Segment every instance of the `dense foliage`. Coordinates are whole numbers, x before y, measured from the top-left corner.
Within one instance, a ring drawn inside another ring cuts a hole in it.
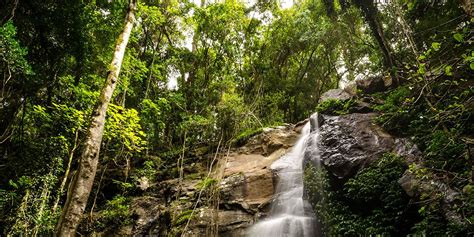
[[[473,62],[472,31],[472,21],[463,23],[458,27],[449,31],[444,35],[436,35],[430,38],[430,47],[423,53],[419,55],[417,62],[412,68],[408,68],[409,78],[405,85],[394,90],[376,95],[380,99],[386,102],[374,108],[383,113],[378,117],[377,122],[393,134],[411,137],[423,152],[423,159],[420,164],[411,166],[411,171],[421,180],[440,182],[447,185],[450,189],[460,194],[456,199],[457,205],[456,212],[462,219],[457,221],[449,220],[441,210],[443,196],[447,195],[439,190],[425,191],[420,198],[422,204],[419,211],[425,219],[415,227],[420,231],[429,230],[428,234],[441,235],[448,234],[461,235],[469,235],[474,233],[472,222],[474,215],[472,204],[474,200],[471,190],[473,180],[473,157],[472,148],[473,144],[472,135],[474,134],[473,101],[474,90],[472,82],[474,66]]]
[[[363,170],[344,184],[341,190],[329,184],[324,170],[308,169],[306,173],[306,183],[312,197],[313,204],[325,227],[324,232],[334,235],[351,235],[368,231],[374,234],[386,234],[413,233],[439,236],[443,235],[464,236],[474,234],[472,205],[474,198],[472,194],[473,170],[472,152],[474,128],[473,111],[473,73],[472,20],[463,20],[463,16],[456,16],[452,3],[434,6],[439,12],[438,19],[424,19],[433,14],[432,9],[418,2],[409,3],[405,12],[407,21],[414,20],[412,30],[420,29],[434,21],[440,24],[421,31],[425,37],[413,33],[413,40],[410,51],[398,51],[410,57],[400,61],[404,66],[398,69],[401,84],[386,92],[358,95],[359,99],[346,100],[328,100],[318,105],[317,110],[322,113],[330,115],[339,115],[349,113],[360,98],[372,102],[371,108],[381,114],[375,121],[387,131],[394,135],[411,138],[424,154],[419,160],[401,162],[396,170],[386,163],[387,156],[382,157],[374,166]],[[410,198],[400,190],[400,186],[396,183],[404,172],[407,163],[411,164],[408,170],[422,184],[418,189],[418,194]],[[447,205],[454,205],[451,210]],[[363,211],[356,207],[364,207]],[[389,200],[389,203],[380,203]]]
[[[198,173],[195,177],[200,178],[210,162],[205,154],[218,148],[242,143],[264,127],[303,120],[316,109],[337,114],[348,113],[353,101],[344,102],[330,101],[318,106],[318,100],[323,92],[354,80],[370,76],[392,77],[394,88],[399,81],[401,86],[376,98],[386,102],[374,108],[384,113],[378,120],[388,131],[405,136],[413,136],[426,155],[425,169],[429,169],[430,175],[442,174],[446,182],[463,191],[462,211],[467,219],[473,221],[472,153],[466,152],[472,145],[473,124],[472,111],[474,56],[472,49],[472,21],[462,10],[460,1],[443,1],[439,2],[403,0],[378,5],[371,1],[324,1],[314,0],[296,1],[292,7],[284,9],[274,1],[161,1],[143,0],[138,2],[137,17],[112,102],[108,109],[106,126],[99,156],[99,168],[90,197],[81,231],[86,233],[133,221],[128,210],[130,197],[140,195],[147,184]],[[92,110],[108,73],[116,39],[120,32],[127,9],[127,1],[23,1],[7,0],[0,10],[0,73],[2,77],[0,103],[0,235],[51,235],[60,213],[69,184],[77,168]],[[372,215],[374,223],[380,223],[373,233],[393,233],[392,227],[405,223],[387,224]],[[382,203],[395,211],[405,198],[388,194],[390,203]],[[360,174],[346,191],[355,192],[373,170],[364,175]],[[175,218],[174,225],[182,225],[192,216],[185,210]],[[361,229],[369,224],[353,219],[354,225]],[[428,221],[436,207],[427,205]],[[399,169],[395,169],[386,176],[393,178]],[[390,213],[382,215],[387,220],[394,218]],[[373,169],[382,172],[385,163]]]
[[[327,171],[310,166],[306,168],[304,181],[310,197],[309,197],[318,217],[323,224],[323,233],[331,236],[335,235],[352,236],[358,235],[358,233],[365,233],[369,235],[406,235],[410,233],[417,233],[411,231],[412,225],[418,221],[416,206],[409,203],[409,198],[405,193],[398,183],[398,179],[402,176],[407,167],[401,158],[392,154],[386,154],[374,164],[358,173],[357,175],[346,182],[341,190],[337,191],[329,181],[327,177]]]

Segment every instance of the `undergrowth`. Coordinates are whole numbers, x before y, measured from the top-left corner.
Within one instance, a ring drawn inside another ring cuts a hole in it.
[[[417,223],[416,207],[409,203],[409,198],[398,183],[398,179],[402,176],[407,167],[399,156],[387,153],[369,167],[361,171],[357,175],[346,182],[341,190],[337,190],[331,186],[328,177],[327,171],[323,169],[317,169],[311,166],[306,168],[304,178],[305,186],[308,191],[311,204],[323,226],[323,234],[330,236],[356,236],[361,234],[368,235],[381,235],[388,236],[409,234],[413,223]]]

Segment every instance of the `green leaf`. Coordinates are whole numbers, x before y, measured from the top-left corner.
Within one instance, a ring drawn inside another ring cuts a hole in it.
[[[422,215],[427,211],[425,209],[427,208],[424,206],[422,206],[418,211],[420,215]]]
[[[449,65],[445,67],[445,74],[449,76],[450,76],[454,75],[452,73],[452,66]]]
[[[438,51],[440,48],[441,44],[437,42],[433,42],[432,44],[432,48],[436,51]]]
[[[458,33],[457,33],[453,35],[454,39],[455,39],[459,42],[462,42],[463,40],[463,35]]]
[[[471,62],[470,65],[470,69],[473,70],[474,70],[474,62]]]
[[[426,72],[425,68],[425,64],[423,63],[422,62],[419,66],[418,73],[420,74],[424,74]]]
[[[10,180],[9,181],[10,187],[11,185],[14,189],[18,189],[18,186],[14,181]]]

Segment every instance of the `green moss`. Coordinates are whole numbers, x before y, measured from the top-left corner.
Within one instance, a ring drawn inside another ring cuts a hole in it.
[[[332,115],[341,115],[350,113],[350,111],[351,107],[355,104],[355,100],[350,99],[348,100],[344,100],[328,99],[319,104],[316,108],[316,111],[323,114]]]
[[[396,112],[399,105],[406,101],[411,101],[410,97],[411,93],[411,90],[406,86],[402,86],[393,90],[388,93],[383,104],[381,105],[375,106],[375,110],[379,111],[388,112]]]

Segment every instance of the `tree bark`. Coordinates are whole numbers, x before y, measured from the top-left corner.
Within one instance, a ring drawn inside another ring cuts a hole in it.
[[[83,151],[80,158],[79,167],[72,180],[67,194],[67,198],[55,231],[55,236],[75,236],[76,230],[79,224],[87,203],[93,184],[97,169],[99,154],[102,140],[107,109],[116,86],[117,81],[125,51],[135,19],[136,0],[131,0],[128,11],[124,28],[116,42],[115,50],[111,64],[110,63],[107,79],[96,104],[91,117],[91,122],[88,129]]]

